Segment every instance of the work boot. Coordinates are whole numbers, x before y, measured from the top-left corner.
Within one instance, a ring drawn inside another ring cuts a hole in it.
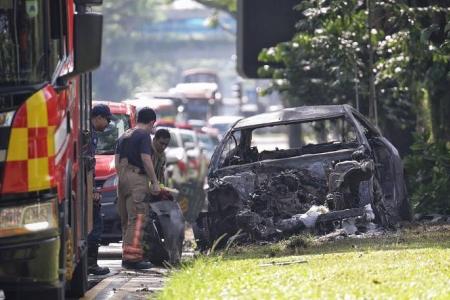
[[[92,247],[88,245],[88,274],[93,275],[105,275],[109,273],[110,271],[108,267],[101,267],[97,264],[98,252],[98,245],[93,245]]]
[[[153,264],[149,262],[143,261],[134,262],[128,261],[122,261],[122,267],[126,269],[137,270],[149,269],[153,267]]]

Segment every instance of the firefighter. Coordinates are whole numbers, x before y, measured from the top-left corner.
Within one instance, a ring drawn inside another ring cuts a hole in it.
[[[119,139],[116,151],[116,160],[119,179],[118,190],[119,197],[118,204],[119,213],[122,221],[123,242],[122,267],[129,269],[147,269],[152,267],[152,263],[144,261],[143,256],[143,239],[144,227],[148,218],[149,206],[145,201],[149,194],[158,195],[161,191],[153,165],[152,160],[153,149],[151,145],[150,133],[156,120],[156,114],[151,108],[145,107],[138,112],[137,121],[137,125],[132,129],[128,131]]]
[[[93,194],[93,228],[88,237],[88,273],[94,275],[104,275],[109,273],[110,271],[108,267],[101,267],[97,264],[99,245],[100,247],[101,236],[103,229],[103,223],[101,211],[101,193],[94,189]],[[91,149],[91,154],[94,158],[96,150],[98,138],[97,137],[97,132],[103,132],[108,126],[111,120],[112,115],[108,106],[103,104],[100,104],[93,107],[91,113],[92,136]],[[95,164],[94,169],[95,171]]]
[[[155,170],[156,175],[159,182],[166,185],[165,175],[166,157],[164,152],[168,145],[171,137],[169,132],[166,128],[162,128],[157,130],[154,137],[152,141],[152,145],[153,151],[152,160]]]

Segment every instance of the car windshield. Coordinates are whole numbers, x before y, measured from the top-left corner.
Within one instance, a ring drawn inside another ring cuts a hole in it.
[[[194,135],[185,133],[181,133],[181,137],[183,145],[184,147],[186,144],[187,143],[195,143],[195,140]]]
[[[340,149],[355,148],[358,143],[356,131],[352,124],[343,117],[309,121],[300,123],[278,125],[255,128],[248,128],[234,131],[227,139],[224,143],[219,164],[223,166],[247,163],[268,159],[276,159],[315,153],[322,153],[340,150]]]
[[[272,150],[289,149],[295,147],[333,143],[342,143],[351,142],[356,140],[356,133],[352,125],[343,118],[335,118],[331,119],[325,119],[293,124],[280,125],[269,127],[255,128],[252,133],[251,147],[258,147],[258,150]],[[273,144],[265,142],[268,135],[272,137]]]
[[[208,100],[206,99],[189,99],[188,104],[187,106],[186,104],[185,110],[188,119],[199,119],[203,120],[206,119],[209,111],[209,107]]]
[[[202,144],[202,148],[203,147],[210,151],[213,151],[217,145],[216,140],[212,139],[214,138],[205,134],[201,134],[198,137],[201,144]]]
[[[170,132],[170,137],[171,135],[170,141],[168,147],[169,148],[174,148],[181,147],[178,144],[176,135],[174,134],[176,133]]]
[[[176,114],[177,116],[177,111],[175,107],[173,106],[169,106],[165,107],[161,107],[154,110],[158,113],[157,114],[158,119],[169,120],[175,120]]]
[[[45,1],[37,0],[0,0],[0,86],[12,86],[34,84],[41,83],[47,79],[47,62],[45,46],[44,23],[45,25]]]
[[[114,120],[112,120],[104,132],[97,133],[98,137],[97,150],[97,154],[114,154],[115,150],[116,142],[121,135],[128,129],[130,128],[130,116],[123,114],[114,114]]]

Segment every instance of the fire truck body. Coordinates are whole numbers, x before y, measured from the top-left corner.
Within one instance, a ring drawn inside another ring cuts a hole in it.
[[[91,224],[93,158],[89,151],[90,141],[91,77],[89,72],[100,64],[102,16],[87,11],[87,4],[100,4],[101,1],[73,0],[1,0],[0,5],[0,87],[0,289],[7,294],[22,298],[30,292],[36,297],[41,293],[50,293],[59,298],[64,298],[64,293],[67,289],[75,296],[82,296],[87,289],[87,245],[86,240]]]

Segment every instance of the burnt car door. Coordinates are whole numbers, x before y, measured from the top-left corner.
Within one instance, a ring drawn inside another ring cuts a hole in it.
[[[371,149],[375,163],[375,174],[376,180],[374,184],[379,184],[381,188],[383,200],[387,213],[391,218],[390,223],[395,224],[402,220],[411,220],[412,216],[412,209],[407,194],[405,185],[403,164],[397,149],[386,138],[381,135],[380,131],[376,128],[363,116],[359,112],[352,110],[353,115],[356,120],[357,126],[360,126],[364,134]]]

